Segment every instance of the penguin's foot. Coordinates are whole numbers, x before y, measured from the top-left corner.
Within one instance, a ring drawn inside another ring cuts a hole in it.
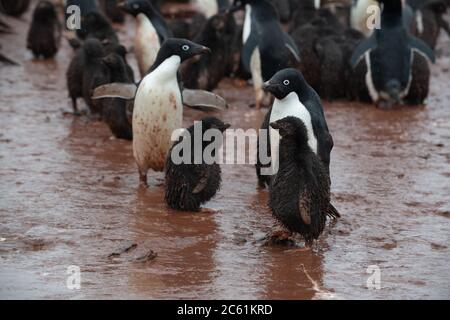
[[[201,208],[200,211],[200,213],[205,214],[214,214],[218,212],[213,209],[205,208]]]
[[[295,246],[295,241],[291,238],[292,234],[292,233],[286,230],[277,230],[268,235],[264,240],[265,240],[265,245],[269,245],[268,246],[272,245],[293,246]]]

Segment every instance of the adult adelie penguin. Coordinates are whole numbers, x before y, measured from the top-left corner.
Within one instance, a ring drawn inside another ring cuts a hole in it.
[[[243,32],[243,48],[241,54],[242,63],[246,72],[251,73],[256,95],[256,107],[260,108],[264,102],[264,93],[262,89],[263,83],[271,78],[276,72],[280,70],[296,64],[300,61],[299,51],[296,45],[289,35],[283,31],[275,8],[266,0],[235,0],[233,5],[231,11],[239,10],[245,7],[245,18]]]
[[[331,151],[333,147],[333,140],[328,128],[320,99],[317,93],[309,85],[305,80],[302,74],[296,69],[289,68],[280,71],[274,75],[274,77],[264,84],[263,89],[273,94],[275,98],[272,108],[267,114],[261,128],[262,129],[268,130],[270,147],[268,150],[272,156],[272,162],[277,160],[276,156],[278,152],[276,143],[279,139],[277,132],[272,129],[269,130],[269,124],[290,116],[298,118],[303,122],[307,129],[308,144],[311,149],[319,158],[329,173],[330,157]],[[264,167],[270,167],[270,164],[264,166],[258,161],[256,167],[260,188],[270,183],[270,175],[262,175],[260,170]],[[271,167],[276,168],[276,164]]]
[[[27,37],[27,48],[32,51],[35,58],[43,57],[48,58],[54,57],[58,51],[61,39],[61,30],[62,28],[58,20],[56,10],[53,4],[49,1],[41,0],[34,10],[32,22]]]
[[[182,62],[197,55],[210,52],[209,48],[205,47],[184,39],[170,38],[164,42],[150,71],[141,82],[136,92],[133,115],[133,153],[138,166],[141,184],[147,185],[147,170],[163,171],[167,154],[171,146],[171,136],[174,130],[181,128],[182,124],[183,106],[182,95],[177,76],[179,67]]]
[[[167,25],[164,19],[158,11],[153,6],[150,0],[128,0],[118,5],[125,11],[137,18],[137,27],[135,39],[135,52],[138,62],[139,69],[142,77],[146,74],[155,61],[159,50],[163,42],[170,37],[172,37],[172,34]]]
[[[371,37],[361,42],[352,55],[351,62],[355,70],[355,78],[358,82],[357,87],[359,98],[364,101],[371,101],[381,106],[390,106],[404,102],[411,104],[422,104],[428,94],[429,76],[430,72],[427,60],[434,62],[435,58],[433,50],[421,40],[410,35],[403,23],[402,16],[402,0],[378,0],[384,5],[381,16],[381,29],[376,29]]]

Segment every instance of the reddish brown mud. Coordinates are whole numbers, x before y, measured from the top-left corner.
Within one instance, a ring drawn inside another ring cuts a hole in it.
[[[72,111],[65,84],[65,72],[73,52],[65,42],[55,61],[34,61],[25,49],[26,33],[30,17],[29,13],[21,21],[8,19],[16,34],[3,36],[0,40],[4,52],[22,63],[19,68],[0,65],[0,298],[137,298],[141,299],[174,298],[262,298],[266,299],[369,298],[450,298],[450,269],[449,265],[450,211],[450,41],[444,36],[440,39],[438,63],[433,67],[430,98],[427,107],[404,107],[389,111],[349,102],[325,103],[327,119],[335,141],[331,165],[333,202],[343,215],[337,223],[330,223],[312,251],[297,251],[291,247],[263,246],[260,240],[276,226],[267,208],[267,192],[258,190],[253,166],[223,165],[223,187],[217,197],[206,205],[216,213],[179,213],[167,209],[163,200],[163,187],[157,186],[161,174],[150,173],[148,190],[139,188],[137,171],[130,143],[114,139],[105,124],[83,117],[74,117],[64,113]],[[266,110],[255,110],[248,107],[253,100],[252,87],[240,87],[232,80],[225,80],[217,91],[228,99],[231,109],[220,116],[237,128],[258,128]],[[69,290],[66,285],[67,269],[71,264],[81,267],[81,290]],[[375,264],[381,269],[381,290],[367,289],[367,267]],[[185,126],[204,115],[197,111],[186,111]],[[129,46],[132,42],[133,22],[120,35]]]

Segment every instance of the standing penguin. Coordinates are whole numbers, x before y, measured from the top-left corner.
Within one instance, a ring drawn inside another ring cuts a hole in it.
[[[133,153],[138,166],[141,184],[147,185],[147,170],[163,171],[166,157],[170,147],[171,137],[174,130],[181,128],[182,124],[183,106],[181,89],[177,77],[179,67],[182,62],[197,55],[211,52],[208,48],[184,39],[170,38],[164,42],[150,71],[142,80],[136,92],[133,113]]]
[[[302,74],[297,70],[292,68],[279,71],[274,77],[264,84],[263,89],[273,94],[275,98],[272,108],[268,112],[262,125],[261,129],[265,129],[269,136],[265,138],[271,143],[269,149],[272,156],[272,168],[276,168],[277,160],[277,142],[279,139],[277,132],[272,129],[269,130],[269,124],[290,116],[298,118],[302,120],[307,129],[307,142],[311,149],[318,157],[322,162],[327,171],[329,172],[330,156],[333,146],[333,139],[329,131],[319,96],[309,85],[305,80]],[[262,166],[258,158],[258,162],[256,169],[260,187],[270,184],[270,175],[262,175],[260,170],[264,167],[271,167],[268,165]]]
[[[269,203],[273,216],[290,232],[299,233],[305,240],[307,246],[311,246],[313,240],[317,239],[323,231],[328,216],[332,218],[339,218],[339,214],[330,202],[330,182],[328,173],[322,162],[311,148],[307,125],[299,118],[290,116],[271,123],[271,128],[278,131],[281,136],[279,154],[280,168],[274,176],[269,189],[270,198]]]
[[[402,16],[402,0],[379,0],[383,5],[381,17],[381,29],[376,29],[371,37],[363,41],[355,50],[351,58],[352,65],[355,70],[355,76],[358,81],[357,89],[359,98],[364,101],[372,101],[378,105],[387,107],[404,102],[411,104],[422,104],[428,94],[429,78],[430,72],[427,60],[434,62],[435,58],[433,50],[421,40],[410,35],[403,23]]]
[[[31,24],[28,34],[27,41],[27,48],[32,51],[35,58],[39,58],[41,56],[47,59],[55,56],[59,48],[61,40],[61,30],[62,28],[58,20],[56,10],[54,6],[51,2],[42,0],[38,3],[33,14],[33,18]]]
[[[221,181],[221,169],[218,163],[208,164],[202,156],[202,162],[198,164],[194,162],[195,145],[194,140],[199,139],[202,141],[202,155],[205,150],[211,143],[211,141],[203,141],[204,133],[210,130],[217,130],[222,133],[231,126],[214,117],[203,118],[197,125],[201,125],[201,137],[193,136],[197,133],[194,125],[187,129],[188,136],[182,135],[173,145],[172,150],[185,139],[189,139],[190,143],[190,158],[188,163],[175,164],[169,151],[166,163],[165,183],[166,181],[165,199],[167,204],[174,209],[184,211],[199,211],[200,205],[208,201],[215,196],[220,187]],[[217,146],[223,142],[213,141]],[[218,155],[211,154],[212,158]]]
[[[173,35],[172,34],[167,25],[164,19],[158,11],[153,6],[150,0],[128,0],[118,5],[125,11],[137,18],[137,27],[135,39],[135,52],[138,62],[139,70],[142,77],[146,74],[155,61],[159,50],[163,42]]]
[[[245,18],[243,32],[243,46],[241,54],[241,60],[245,71],[252,74],[253,83],[256,95],[256,107],[259,108],[264,104],[265,96],[262,87],[263,83],[268,80],[278,71],[287,67],[295,65],[300,62],[299,51],[296,45],[289,35],[283,31],[275,8],[266,0],[235,0],[231,11],[236,11],[245,8]]]

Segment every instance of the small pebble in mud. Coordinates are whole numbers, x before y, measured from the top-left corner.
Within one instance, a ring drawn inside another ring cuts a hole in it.
[[[147,253],[135,259],[136,263],[137,262],[145,263],[154,260],[157,256],[157,252],[156,254],[153,250],[149,250]]]
[[[435,250],[443,250],[448,248],[447,246],[435,243],[432,243],[430,244],[432,249]]]

